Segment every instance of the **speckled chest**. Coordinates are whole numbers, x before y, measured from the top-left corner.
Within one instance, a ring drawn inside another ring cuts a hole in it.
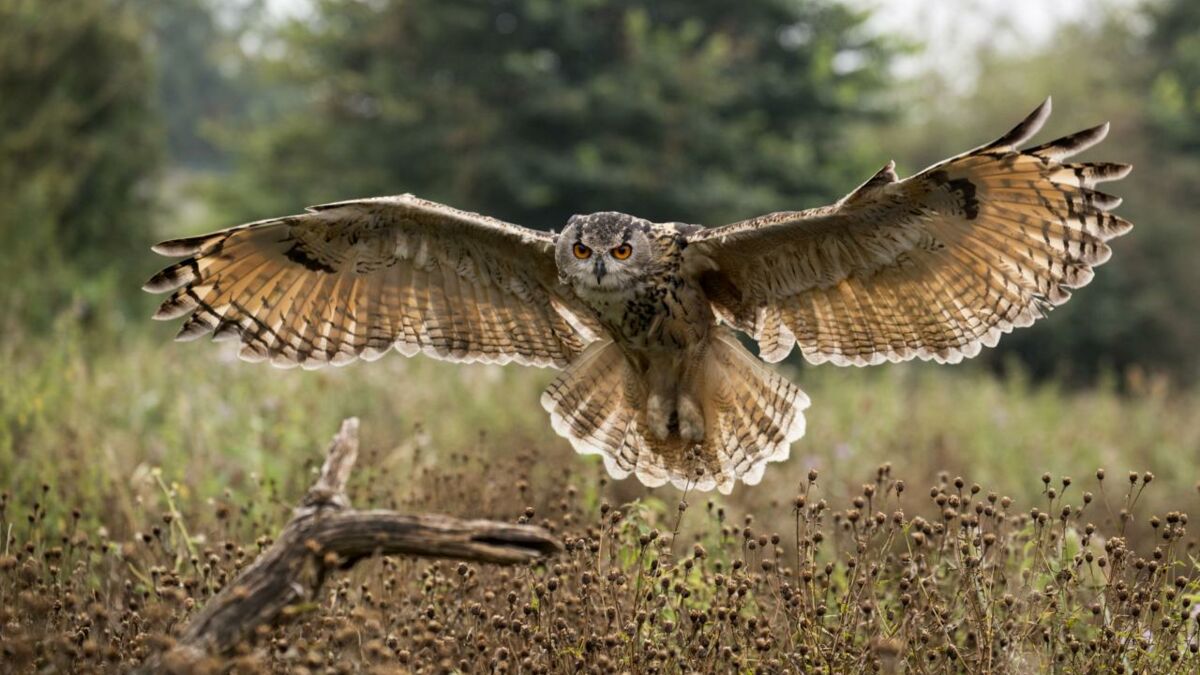
[[[654,234],[660,253],[654,266],[632,286],[613,293],[592,295],[584,299],[596,312],[601,322],[619,343],[628,348],[644,350],[681,350],[704,337],[713,321],[713,316],[698,284],[682,272],[684,240],[677,232],[667,231]]]

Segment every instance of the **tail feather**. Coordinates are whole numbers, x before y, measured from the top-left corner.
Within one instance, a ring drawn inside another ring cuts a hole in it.
[[[731,334],[720,334],[714,340],[706,366],[708,370],[703,402],[706,424],[705,457],[714,452],[720,463],[718,477],[738,478],[748,485],[758,484],[768,463],[788,459],[791,443],[804,436],[806,426],[803,412],[810,404],[809,398],[796,386],[753,356]],[[724,492],[732,488],[732,480],[726,485],[718,478],[716,486]]]
[[[592,343],[542,394],[541,404],[550,414],[552,427],[559,435],[569,439],[576,451],[582,454],[600,454],[610,475],[619,479],[627,476],[635,470],[639,450],[636,414],[626,399],[627,366],[619,349],[610,340]]]
[[[550,414],[552,428],[560,435],[568,439],[576,451],[582,454],[598,454],[602,456],[606,470],[614,478],[621,479],[633,474],[644,484],[651,487],[663,485],[673,477],[669,460],[661,452],[674,457],[674,448],[651,448],[643,432],[647,427],[640,411],[644,398],[637,375],[630,370],[620,349],[610,341],[603,341],[589,346],[543,393],[541,403]]]
[[[602,454],[608,473],[617,479],[633,474],[644,484],[654,487],[670,482],[681,489],[713,490],[728,494],[738,480],[750,485],[760,482],[767,463],[788,458],[791,443],[803,436],[806,427],[803,412],[810,400],[801,390],[751,355],[731,334],[722,333],[713,338],[700,373],[698,394],[705,420],[705,440],[694,443],[674,437],[662,441],[650,434],[645,418],[644,391],[638,376],[628,367],[620,349],[610,342],[594,343],[549,386],[542,396],[542,406],[550,413],[552,426],[582,454]]]

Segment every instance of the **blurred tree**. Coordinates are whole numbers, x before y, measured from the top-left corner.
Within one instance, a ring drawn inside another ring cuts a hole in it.
[[[977,85],[964,96],[953,93],[963,87],[925,77],[909,94],[908,108],[923,121],[898,123],[908,134],[885,128],[880,132],[899,157],[916,157],[909,170],[985,141],[1013,123],[1047,95],[1053,95],[1055,112],[1040,138],[1048,139],[1108,120],[1113,123],[1109,139],[1082,158],[1133,163],[1135,171],[1122,182],[1100,186],[1125,198],[1119,212],[1136,226],[1130,234],[1113,242],[1113,259],[1098,270],[1094,281],[1048,319],[1004,338],[988,358],[996,367],[1015,360],[1038,376],[1057,375],[1088,382],[1106,368],[1122,373],[1134,365],[1172,374],[1178,381],[1195,381],[1200,369],[1200,267],[1194,260],[1200,241],[1195,215],[1200,209],[1200,154],[1200,5],[1188,0],[1168,0],[1135,7],[1112,5],[1060,30],[1045,47],[1014,52],[984,48],[978,56],[981,69]],[[935,108],[925,104],[932,99],[945,102]]]
[[[1200,267],[1195,260],[1200,251],[1200,227],[1196,227],[1200,206],[1200,140],[1200,5],[1191,0],[1152,0],[1146,7],[1151,29],[1143,36],[1133,82],[1124,88],[1133,100],[1128,104],[1137,111],[1144,136],[1144,156],[1134,160],[1142,194],[1129,198],[1131,212],[1144,218],[1140,265],[1129,277],[1130,285],[1137,289],[1139,332],[1130,336],[1122,351],[1149,350],[1138,360],[1194,381],[1200,379]]]
[[[143,251],[150,234],[146,177],[153,172],[159,157],[158,129],[152,109],[151,71],[141,40],[142,31],[129,3],[122,0],[0,0],[0,165],[0,244],[4,257],[0,278],[0,300],[7,309],[6,320],[46,321],[71,300],[101,301],[111,297],[117,280],[139,275],[142,271],[112,262],[126,260],[131,251]]]
[[[1149,61],[1156,65],[1147,74],[1151,87],[1150,105],[1148,111],[1149,121],[1159,146],[1168,151],[1190,158],[1200,157],[1200,4],[1184,0],[1151,2],[1147,11],[1152,27],[1146,40]]]
[[[167,159],[172,166],[195,169],[223,168],[227,161],[226,151],[212,137],[215,127],[242,122],[253,100],[263,98],[264,91],[255,92],[240,43],[242,39],[254,35],[263,22],[263,0],[135,0],[148,21],[155,67],[155,87],[159,110],[165,127]]]
[[[743,2],[672,0],[648,3],[625,0],[376,0],[318,0],[314,17],[293,23],[283,34],[282,56],[268,62],[272,83],[296,94],[288,112],[271,123],[228,135],[241,163],[221,194],[231,219],[291,212],[302,204],[405,191],[534,226],[559,227],[571,213],[616,209],[651,218],[715,224],[772,210],[821,204],[844,193],[873,172],[855,141],[854,129],[883,115],[874,97],[884,86],[884,67],[894,49],[861,31],[863,16],[825,0],[758,0]]]
[[[1192,226],[1200,195],[1193,188],[1200,176],[1200,8],[1186,0],[1153,0],[1145,6],[1111,3],[1062,29],[1044,45],[1009,52],[982,45],[975,88],[922,76],[899,98],[884,73],[898,46],[868,36],[861,16],[830,0],[756,0],[752,2],[593,0],[315,0],[313,15],[292,23],[254,52],[267,94],[284,103],[279,114],[223,127],[224,142],[236,155],[234,175],[220,178],[213,220],[222,224],[294,211],[303,204],[406,191],[535,227],[559,227],[571,213],[615,208],[654,218],[715,224],[773,210],[807,207],[837,198],[891,157],[907,172],[990,139],[1052,93],[1057,105],[1046,138],[1111,119],[1112,138],[1089,156],[1135,163],[1134,175],[1111,189],[1127,198],[1122,213],[1137,225],[1089,287],[1045,322],[1007,337],[987,358],[996,365],[1016,357],[1038,376],[1062,374],[1088,381],[1107,366],[1122,371],[1136,363],[1192,380],[1200,374],[1200,268],[1190,258],[1200,244],[1200,230]],[[910,114],[899,124],[889,111],[903,109]]]

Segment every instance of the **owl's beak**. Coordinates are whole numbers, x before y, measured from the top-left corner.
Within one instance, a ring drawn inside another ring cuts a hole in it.
[[[599,284],[606,273],[606,269],[602,258],[598,258],[594,265],[594,272],[596,279],[597,284]]]

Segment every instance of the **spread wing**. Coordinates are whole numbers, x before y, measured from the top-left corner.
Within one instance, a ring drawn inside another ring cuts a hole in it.
[[[172,292],[154,316],[166,320],[188,315],[177,338],[185,341],[212,332],[215,339],[240,339],[240,356],[250,361],[269,360],[275,365],[312,367],[380,357],[394,346],[406,356],[421,352],[439,359],[563,367],[597,335],[597,325],[571,292],[557,282],[553,236],[405,195],[314,206],[305,214],[257,222],[202,236],[165,242],[153,248],[158,253],[186,258],[159,272],[144,285],[147,292]]]
[[[764,360],[781,361],[796,344],[810,362],[861,365],[918,358],[952,363],[978,354],[982,345],[994,346],[1002,334],[1033,322],[1093,278],[1093,268],[1110,258],[1107,241],[1128,231],[1132,225],[1110,212],[1121,200],[1093,189],[1096,183],[1125,177],[1131,167],[1112,163],[1063,163],[1067,158],[1103,140],[1109,127],[1105,124],[1023,151],[1017,147],[1036,133],[1050,113],[1050,99],[997,141],[937,164],[905,180],[898,180],[891,163],[836,205],[807,211],[776,213],[722,227],[697,231],[688,238],[701,269],[700,280],[719,317],[758,340]]]

